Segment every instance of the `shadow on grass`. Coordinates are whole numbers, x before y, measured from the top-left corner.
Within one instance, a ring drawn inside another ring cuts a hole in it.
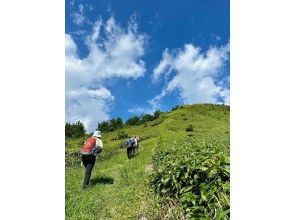
[[[127,159],[132,159],[139,155],[139,153],[135,153],[134,155]]]
[[[91,180],[91,185],[93,186],[97,184],[112,184],[114,183],[114,179],[111,177],[103,177],[99,176],[101,177],[96,177]]]

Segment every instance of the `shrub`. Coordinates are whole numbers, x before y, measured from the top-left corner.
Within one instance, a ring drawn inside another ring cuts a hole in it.
[[[172,141],[173,144],[164,148],[159,148],[153,158],[154,168],[154,172],[151,176],[151,185],[160,198],[165,198],[167,202],[175,200],[180,200],[180,204],[183,209],[188,219],[229,219],[230,205],[229,199],[230,193],[230,174],[229,167],[230,163],[229,156],[229,142],[221,142],[218,140],[198,140],[192,137],[185,140]],[[179,147],[174,147],[176,145]]]
[[[163,119],[159,119],[161,120],[158,120],[150,124],[152,126],[156,126],[160,124],[165,120]]]
[[[123,139],[128,137],[128,135],[124,130],[120,130],[119,132],[118,130],[117,139]]]
[[[190,124],[186,129],[186,132],[191,132],[195,129],[193,129],[193,125]]]

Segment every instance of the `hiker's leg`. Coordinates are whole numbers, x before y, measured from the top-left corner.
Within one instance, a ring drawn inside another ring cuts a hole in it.
[[[87,186],[89,186],[91,174],[93,168],[95,164],[95,158],[91,158],[86,165],[84,181],[84,187]]]

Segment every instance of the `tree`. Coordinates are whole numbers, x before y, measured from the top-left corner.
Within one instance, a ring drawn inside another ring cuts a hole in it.
[[[155,118],[150,114],[142,114],[140,118],[141,122],[140,120],[141,123],[145,123],[149,121],[151,121]]]
[[[71,138],[72,136],[73,130],[72,129],[72,125],[71,124],[67,122],[65,125],[65,137],[67,138]]]
[[[84,136],[86,132],[86,130],[82,122],[78,121],[78,122],[71,124],[67,122],[65,125],[65,137],[68,138],[75,138]]]
[[[79,121],[74,124],[73,125],[73,131],[74,137],[81,137],[85,135],[86,131],[86,130],[82,122]]]
[[[140,122],[140,117],[136,116],[134,116],[130,118],[126,121],[126,123],[124,124],[129,125],[138,125]]]
[[[123,127],[124,124],[121,118],[119,117],[117,117],[116,120],[116,124],[117,128],[119,128]]]
[[[157,110],[153,113],[154,119],[160,118],[159,117],[161,113],[161,111],[159,109]]]
[[[106,132],[110,131],[110,125],[109,121],[103,121],[100,123],[98,123],[97,130],[100,130],[102,132]]]
[[[121,118],[119,117],[117,117],[117,118],[105,121],[103,121],[99,123],[98,124],[97,129],[103,132],[115,131],[116,130],[119,128],[123,127],[124,124]]]

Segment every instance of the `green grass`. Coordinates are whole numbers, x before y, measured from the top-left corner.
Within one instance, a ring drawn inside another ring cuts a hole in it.
[[[119,131],[104,133],[103,138],[104,147],[103,152],[99,155],[92,173],[91,187],[84,191],[81,189],[84,175],[84,169],[80,164],[80,160],[78,153],[84,141],[87,137],[66,140],[66,219],[139,219],[144,217],[148,219],[161,219],[165,216],[171,219],[178,219],[184,216],[189,217],[185,212],[180,201],[172,205],[167,205],[163,202],[164,197],[158,195],[151,186],[151,176],[155,174],[156,170],[153,170],[153,155],[172,147],[179,148],[183,148],[185,144],[181,144],[178,140],[184,139],[193,143],[214,140],[223,143],[229,143],[229,118],[230,112],[228,106],[202,104],[200,105],[191,105],[163,114],[157,119],[138,126],[127,127],[122,129],[129,135],[135,135],[141,138],[139,152],[134,158],[128,160],[125,149],[121,149],[120,146],[125,140],[121,140],[117,139]],[[193,131],[186,133],[186,129],[189,125],[193,125]],[[229,156],[229,146],[226,144],[225,154]],[[195,153],[200,145],[195,144]]]

